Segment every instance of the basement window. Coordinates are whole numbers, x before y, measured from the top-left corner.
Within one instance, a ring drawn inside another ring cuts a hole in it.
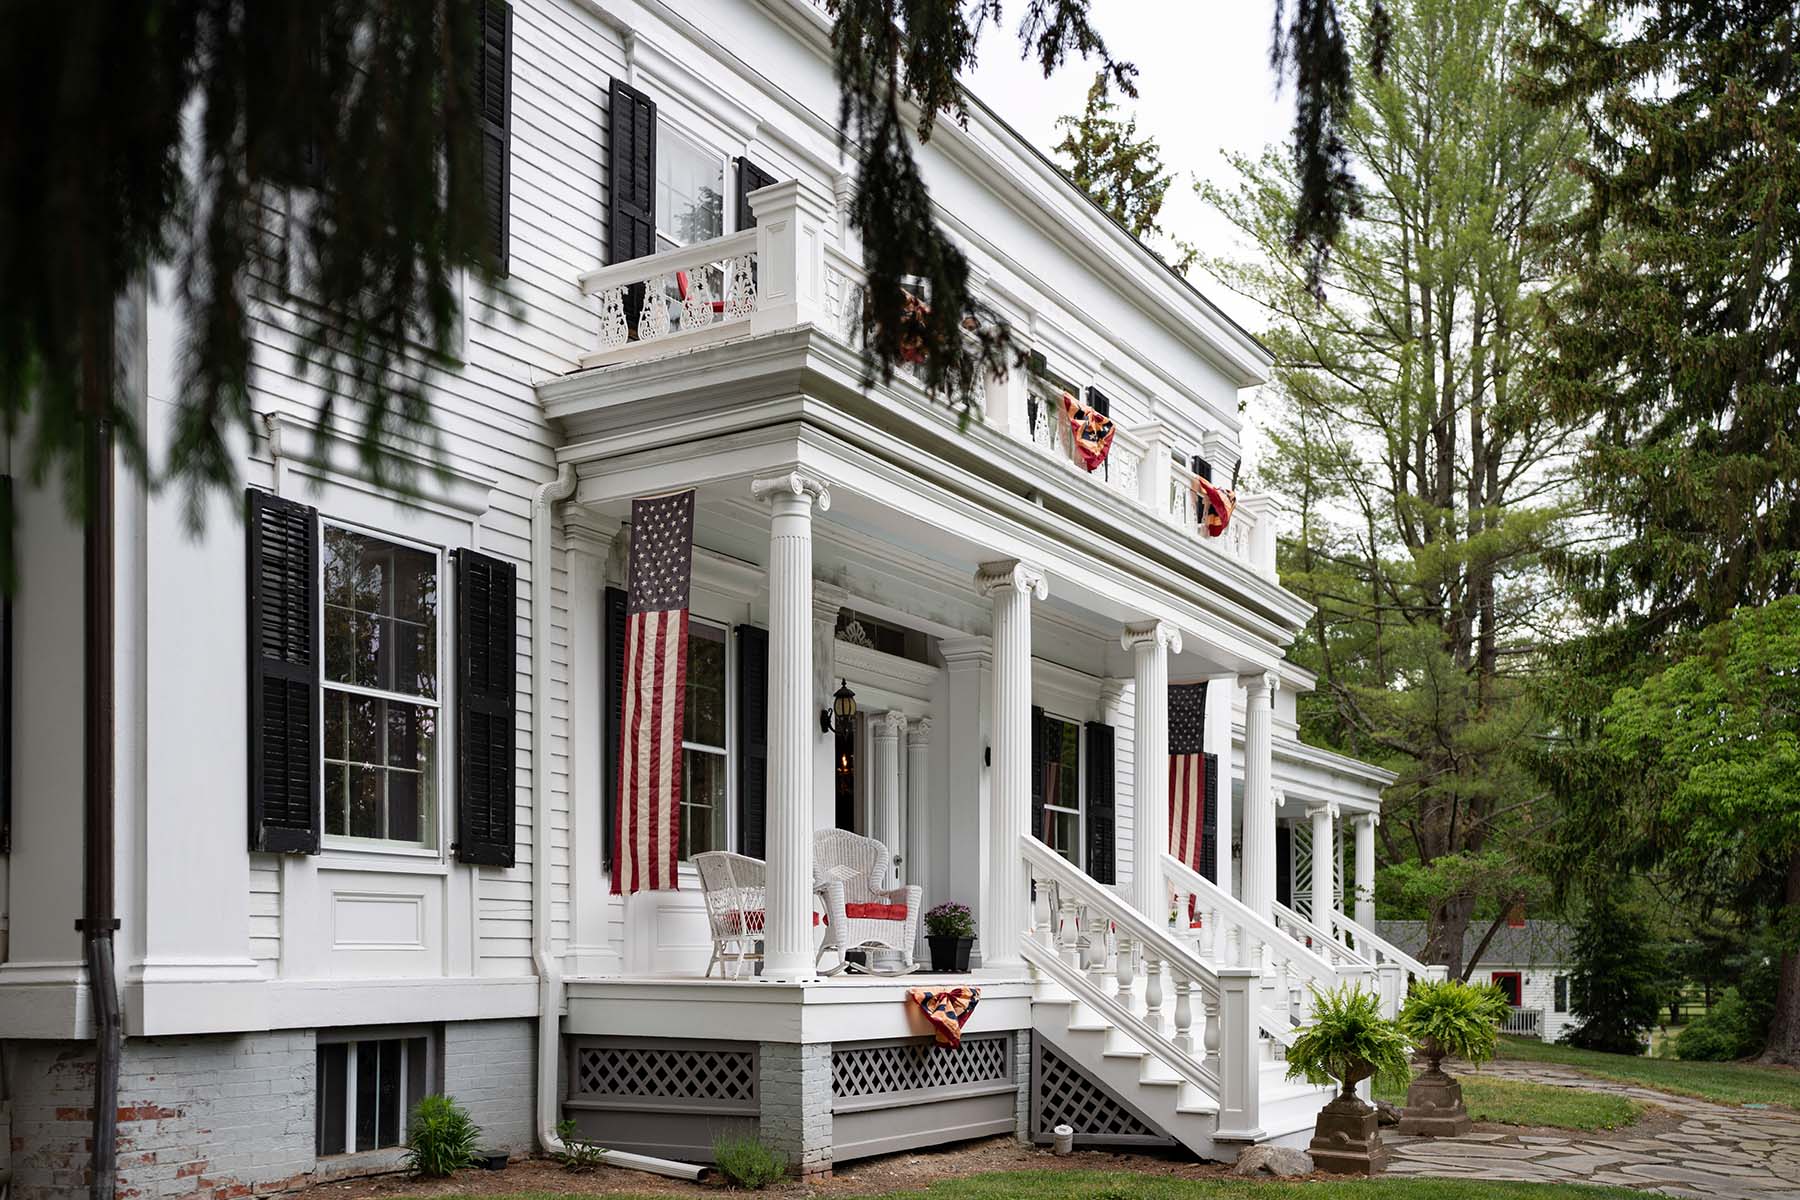
[[[428,1093],[430,1056],[426,1036],[324,1041],[317,1046],[316,1079],[316,1152],[321,1157],[401,1146],[406,1142],[408,1118],[417,1101]]]

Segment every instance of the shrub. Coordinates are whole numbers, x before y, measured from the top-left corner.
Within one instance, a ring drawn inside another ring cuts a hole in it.
[[[967,905],[956,902],[943,902],[925,912],[927,937],[973,938],[975,931],[971,910]]]
[[[1325,992],[1314,989],[1314,1009],[1311,1021],[1287,1051],[1288,1079],[1303,1077],[1312,1084],[1323,1084],[1335,1080],[1343,1085],[1343,1096],[1353,1096],[1354,1085],[1365,1078],[1374,1078],[1378,1085],[1403,1088],[1410,1082],[1410,1042],[1397,1023],[1381,1016],[1379,997],[1347,983]]]
[[[713,1148],[716,1168],[732,1186],[758,1190],[782,1179],[786,1175],[787,1166],[785,1158],[762,1144],[756,1137],[746,1134],[722,1134],[715,1140]]]
[[[404,1162],[405,1167],[415,1175],[440,1179],[474,1163],[477,1145],[481,1132],[465,1110],[448,1096],[430,1095],[422,1098],[412,1113]]]
[[[563,1147],[555,1157],[559,1163],[571,1172],[584,1172],[604,1164],[605,1152],[598,1144],[579,1135],[576,1124],[572,1119],[564,1119],[556,1125],[556,1134]]]
[[[1444,1056],[1462,1058],[1474,1066],[1494,1057],[1499,1029],[1510,1007],[1504,994],[1493,985],[1472,985],[1456,978],[1438,981],[1421,981],[1413,987],[1398,1017],[1400,1028],[1411,1041],[1422,1046],[1431,1041]]]
[[[1766,1023],[1756,1014],[1736,987],[1726,990],[1711,1010],[1690,1022],[1675,1039],[1675,1055],[1683,1060],[1730,1061],[1760,1053],[1765,1043]]]
[[[1581,1049],[1635,1055],[1644,1053],[1644,1035],[1660,1018],[1662,993],[1669,972],[1660,950],[1652,938],[1648,920],[1641,909],[1604,889],[1591,898],[1576,928],[1573,971],[1570,977],[1571,1012],[1581,1021],[1561,1040]]]

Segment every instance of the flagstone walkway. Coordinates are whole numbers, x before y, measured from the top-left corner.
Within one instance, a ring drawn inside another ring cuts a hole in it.
[[[1670,1110],[1679,1123],[1650,1135],[1627,1128],[1613,1133],[1550,1135],[1479,1132],[1452,1140],[1382,1135],[1393,1151],[1391,1174],[1495,1180],[1606,1184],[1637,1188],[1664,1195],[1711,1200],[1800,1200],[1800,1116],[1781,1110],[1731,1107],[1594,1078],[1557,1065],[1502,1061],[1483,1066],[1482,1074],[1622,1095]]]

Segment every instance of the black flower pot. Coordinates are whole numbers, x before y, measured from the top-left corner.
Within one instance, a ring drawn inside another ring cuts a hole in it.
[[[927,940],[931,955],[932,971],[942,973],[965,973],[969,971],[970,954],[974,939],[970,937],[928,936]]]

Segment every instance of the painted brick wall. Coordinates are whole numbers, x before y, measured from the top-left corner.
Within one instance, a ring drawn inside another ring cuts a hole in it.
[[[497,1020],[450,1023],[444,1027],[444,1062],[442,1090],[463,1105],[483,1131],[482,1146],[519,1155],[531,1153],[535,1145],[534,1125],[536,1040],[534,1022],[527,1020]]]
[[[314,1166],[314,1037],[308,1030],[237,1036],[127,1040],[122,1058],[119,1097],[119,1195],[122,1200],[162,1200],[179,1197],[220,1200],[299,1186]],[[86,1193],[94,1061],[87,1043],[14,1042],[8,1047],[15,1107],[13,1142],[16,1195],[22,1200],[61,1200]]]
[[[791,1170],[806,1178],[829,1175],[832,1169],[832,1125],[831,1044],[761,1043],[759,1052],[760,1136],[765,1145],[787,1157]]]

